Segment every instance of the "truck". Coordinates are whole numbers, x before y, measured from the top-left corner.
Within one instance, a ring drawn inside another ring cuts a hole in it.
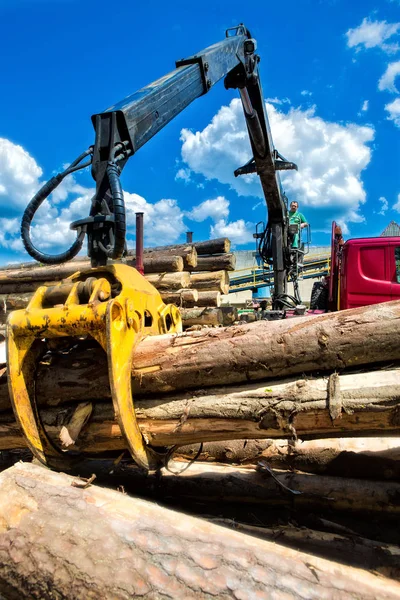
[[[330,273],[319,282],[315,282],[312,290],[310,302],[310,309],[317,309],[333,311],[354,308],[400,299],[400,236],[355,238],[344,241],[341,227],[334,221],[332,225],[330,267]]]

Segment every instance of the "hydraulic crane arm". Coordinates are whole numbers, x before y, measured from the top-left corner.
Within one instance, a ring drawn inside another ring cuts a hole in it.
[[[95,115],[91,118],[95,129],[95,143],[65,171],[52,178],[34,197],[24,213],[21,229],[22,238],[27,252],[35,259],[46,264],[56,264],[73,258],[80,250],[86,233],[88,237],[88,253],[93,266],[105,265],[108,259],[119,259],[124,252],[126,227],[124,203],[120,175],[128,159],[196,98],[208,92],[211,87],[238,65],[245,62],[246,49],[255,45],[244,25],[227,30],[225,39],[188,58],[177,61],[175,70],[101,113]],[[42,253],[33,246],[30,237],[30,225],[34,215],[40,205],[68,174],[91,163],[79,164],[86,155],[91,155],[92,175],[96,183],[96,192],[93,198],[89,217],[71,224],[71,229],[77,230],[77,239],[68,251],[60,255],[53,256]]]
[[[285,293],[287,261],[287,210],[276,170],[295,166],[284,161],[274,149],[259,78],[255,41],[243,24],[228,31],[226,39],[185,60],[178,61],[174,71],[92,118],[95,131],[95,143],[65,170],[54,177],[39,190],[24,212],[21,227],[22,238],[26,249],[33,258],[47,264],[57,264],[73,258],[80,251],[86,234],[92,269],[76,273],[60,284],[50,287],[42,286],[36,291],[26,310],[15,311],[10,315],[7,326],[8,378],[15,415],[34,455],[45,464],[59,468],[75,457],[69,452],[67,457],[49,438],[41,420],[35,397],[35,363],[46,347],[43,339],[92,337],[107,353],[111,393],[116,417],[132,456],[145,469],[156,468],[164,459],[148,446],[140,431],[136,418],[130,384],[135,344],[144,336],[182,331],[181,315],[175,305],[164,305],[158,292],[135,269],[122,264],[106,265],[109,259],[119,259],[124,254],[126,227],[125,207],[120,175],[128,159],[196,98],[204,94],[224,76],[226,88],[238,88],[241,96],[254,158],[237,172],[258,172],[268,207],[271,245],[267,253],[273,263],[276,300]],[[38,208],[67,175],[90,165],[96,185],[89,216],[71,224],[78,237],[68,251],[54,256],[45,254],[33,246],[30,236],[31,222]]]
[[[227,30],[225,39],[188,58],[177,61],[175,70],[104,111],[93,116],[92,120],[95,130],[95,143],[64,172],[52,178],[36,195],[27,207],[22,220],[21,233],[26,250],[34,259],[47,264],[55,264],[69,260],[80,251],[86,233],[88,237],[88,253],[93,266],[105,265],[109,259],[119,259],[124,253],[126,228],[125,211],[120,175],[128,159],[196,98],[208,92],[214,84],[225,76],[225,88],[239,88],[253,152],[253,159],[246,165],[236,171],[234,175],[255,172],[259,175],[268,210],[268,220],[271,236],[267,259],[274,265],[275,298],[286,292],[286,272],[285,249],[287,245],[287,210],[277,171],[284,168],[296,168],[294,164],[284,161],[274,148],[258,71],[259,57],[255,54],[257,44],[243,24]],[[66,175],[91,163],[92,175],[96,183],[96,192],[93,198],[89,217],[82,219],[71,224],[71,229],[77,230],[77,239],[67,252],[54,256],[42,253],[33,246],[30,237],[30,227],[35,211]],[[89,155],[92,160],[81,165],[80,160]]]

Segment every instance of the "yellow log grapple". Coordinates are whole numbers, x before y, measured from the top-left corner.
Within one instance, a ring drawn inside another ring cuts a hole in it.
[[[90,336],[96,340],[107,354],[110,385],[115,413],[133,459],[137,464],[146,469],[156,468],[159,461],[157,454],[146,445],[137,423],[131,391],[131,377],[135,346],[143,336],[179,332],[182,328],[179,310],[173,305],[165,305],[156,289],[135,269],[123,264],[117,264],[77,273],[58,285],[38,288],[26,309],[11,313],[7,327],[7,356],[9,390],[15,414],[33,455],[43,463],[54,469],[65,470],[75,461],[55,446],[48,436],[41,421],[35,395],[35,376],[37,361],[40,352],[41,340],[64,337],[80,338]]]

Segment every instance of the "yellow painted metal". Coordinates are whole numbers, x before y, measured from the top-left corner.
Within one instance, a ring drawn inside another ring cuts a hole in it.
[[[49,438],[42,424],[37,406],[34,387],[37,358],[40,353],[41,340],[51,338],[92,336],[107,353],[110,384],[115,413],[133,458],[141,466],[147,469],[155,468],[158,456],[146,445],[137,423],[131,391],[131,377],[134,348],[143,335],[150,335],[179,332],[183,329],[179,311],[174,305],[165,305],[156,289],[133,268],[122,264],[117,264],[76,273],[57,286],[49,288],[43,286],[37,290],[26,309],[11,313],[7,323],[7,361],[9,390],[15,414],[32,452],[41,462],[53,468],[65,470],[71,466],[71,455],[60,450]]]

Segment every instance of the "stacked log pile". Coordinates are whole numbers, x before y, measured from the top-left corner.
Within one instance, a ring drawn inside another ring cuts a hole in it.
[[[182,319],[185,327],[196,325],[218,326],[232,324],[237,318],[237,313],[235,309],[224,310],[220,308],[222,294],[227,294],[229,290],[229,272],[235,269],[235,257],[230,251],[230,242],[226,237],[204,242],[149,248],[144,250],[144,275],[159,291],[164,302],[176,304],[182,311]],[[53,266],[39,266],[35,263],[27,263],[0,270],[0,325],[5,324],[7,315],[10,311],[26,307],[34,291],[41,285],[54,285],[77,271],[90,268],[89,261],[80,259],[65,264]],[[129,250],[124,262],[132,266],[136,266],[135,252]]]
[[[171,592],[170,597],[209,597],[400,598],[399,571],[400,542],[397,524],[400,511],[399,429],[400,425],[400,300],[384,304],[323,315],[150,337],[141,340],[135,349],[132,392],[139,425],[147,442],[163,455],[164,465],[155,473],[145,474],[129,460],[125,443],[112,409],[105,353],[87,341],[45,355],[37,367],[36,394],[43,423],[55,444],[64,450],[82,453],[78,473],[86,478],[95,472],[98,482],[184,510],[185,514],[99,487],[69,477],[26,465],[17,465],[0,476],[0,593],[11,589],[16,597],[49,597],[57,591],[61,598],[87,598],[92,585],[94,597],[160,596],[158,585]],[[5,368],[0,375],[0,450],[24,449],[25,443],[11,413]],[[71,566],[71,545],[78,551],[76,562]],[[133,563],[116,567],[120,557]],[[46,590],[39,575],[46,569]],[[186,513],[201,515],[203,520],[194,519]],[[203,571],[213,569],[209,581]],[[112,595],[107,586],[112,579]]]

